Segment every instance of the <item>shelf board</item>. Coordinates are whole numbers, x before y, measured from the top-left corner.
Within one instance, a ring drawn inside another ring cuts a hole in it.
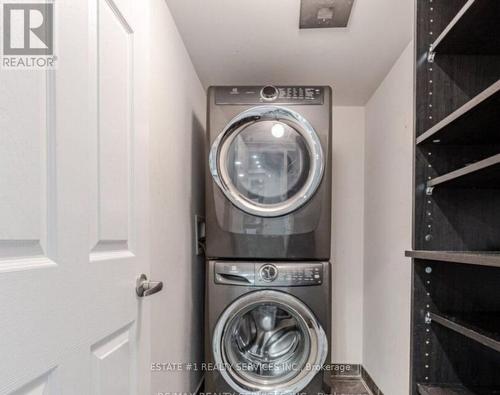
[[[465,104],[432,127],[417,138],[416,143],[419,144],[430,142],[438,144],[483,144],[500,143],[500,118],[498,115],[498,109],[500,106],[500,79]]]
[[[500,2],[493,0],[468,0],[466,3],[438,37],[431,46],[431,51],[440,54],[494,55],[500,53],[500,24],[497,22],[500,14]]]
[[[427,182],[428,187],[446,186],[453,187],[493,188],[498,188],[500,185],[500,154],[498,154],[449,173],[435,178]]]
[[[419,394],[422,395],[473,395],[473,393],[468,390],[463,386],[449,385],[435,386],[437,385],[429,385],[417,384]]]
[[[406,251],[405,256],[418,259],[431,260],[454,263],[475,265],[496,267],[500,267],[500,252],[485,252],[477,251],[479,252],[469,251],[430,251],[418,250],[416,251]]]
[[[441,325],[481,344],[500,353],[500,312],[489,312],[487,313],[462,313],[450,315],[442,314],[430,313],[430,317],[432,321]]]
[[[461,385],[444,384],[440,385],[417,384],[418,392],[421,395],[500,395],[500,389],[496,389],[480,388],[470,390]]]

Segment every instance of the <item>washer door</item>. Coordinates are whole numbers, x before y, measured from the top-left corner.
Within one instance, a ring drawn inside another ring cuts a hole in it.
[[[243,394],[297,394],[305,388],[323,366],[327,356],[328,342],[324,331],[308,307],[292,295],[275,291],[264,290],[251,293],[240,298],[227,308],[220,318],[216,326],[213,338],[213,349],[215,364],[228,384],[237,392]]]
[[[232,120],[212,145],[209,157],[210,170],[214,180],[229,200],[237,207],[247,213],[262,217],[275,217],[289,214],[303,205],[313,196],[320,184],[324,170],[324,161],[321,143],[312,125],[298,113],[286,108],[274,106],[262,106],[247,110]]]

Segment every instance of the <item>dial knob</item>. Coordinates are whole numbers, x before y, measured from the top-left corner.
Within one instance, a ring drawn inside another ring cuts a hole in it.
[[[274,281],[277,278],[278,274],[278,270],[274,265],[268,264],[262,266],[259,271],[260,276],[263,281],[270,282]]]
[[[265,86],[261,91],[261,95],[264,100],[270,101],[275,100],[278,96],[278,90],[276,87],[272,86]]]

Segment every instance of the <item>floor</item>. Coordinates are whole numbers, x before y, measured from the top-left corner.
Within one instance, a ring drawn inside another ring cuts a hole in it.
[[[359,379],[332,379],[332,395],[371,395],[371,393],[366,387],[364,383]]]
[[[364,383],[361,379],[353,378],[333,378],[332,381],[332,390],[331,395],[374,395],[367,388]],[[208,393],[205,393],[202,388],[197,394],[200,395],[208,395]]]

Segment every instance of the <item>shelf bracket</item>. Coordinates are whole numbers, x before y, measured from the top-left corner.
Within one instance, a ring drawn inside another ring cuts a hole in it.
[[[432,319],[430,313],[431,312],[427,312],[425,318],[425,324],[430,324],[432,323]]]
[[[433,50],[432,44],[429,49],[429,51],[427,57],[427,61],[430,63],[434,63],[436,53]]]
[[[426,195],[428,196],[432,196],[434,188],[433,186],[429,186],[431,187],[427,187],[426,190]]]

